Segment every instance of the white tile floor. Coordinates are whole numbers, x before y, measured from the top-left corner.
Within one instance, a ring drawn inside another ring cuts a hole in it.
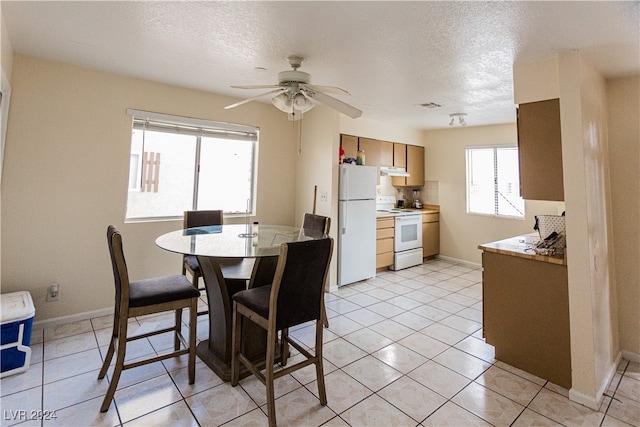
[[[397,272],[385,272],[370,280],[342,288],[326,297],[330,326],[324,333],[325,374],[329,406],[323,407],[318,402],[314,370],[311,366],[278,380],[276,389],[278,422],[280,426],[419,426],[526,425],[640,426],[640,364],[623,360],[607,392],[600,411],[594,411],[568,400],[568,391],[494,359],[492,347],[483,342],[480,331],[482,318],[481,270],[441,260],[431,260],[422,265]],[[111,331],[111,316],[67,324],[43,331],[34,330],[32,341],[33,357],[28,372],[1,379],[2,426],[91,426],[168,426],[267,425],[264,387],[254,378],[246,378],[235,388],[223,382],[202,363],[197,363],[196,384],[188,385],[185,356],[123,372],[111,409],[103,415],[98,410],[107,387],[107,379],[99,381],[97,376]],[[169,348],[173,340],[169,337],[141,341],[130,348],[129,359]],[[290,333],[307,346],[313,341],[312,327],[303,325]],[[158,328],[169,316],[139,318],[136,323],[145,328]],[[208,322],[201,317],[198,326],[199,339],[207,338]]]

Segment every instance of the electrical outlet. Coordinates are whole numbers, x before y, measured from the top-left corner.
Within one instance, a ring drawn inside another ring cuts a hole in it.
[[[58,301],[60,296],[60,289],[58,284],[54,283],[48,287],[46,301],[50,302],[53,301]]]
[[[328,200],[328,193],[326,191],[322,191],[321,193],[320,191],[320,201],[323,202],[327,202]]]

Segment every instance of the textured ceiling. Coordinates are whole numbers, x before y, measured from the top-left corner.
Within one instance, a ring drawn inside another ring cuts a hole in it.
[[[260,94],[259,90],[230,89],[229,85],[276,84],[278,71],[288,70],[287,55],[298,54],[307,58],[300,70],[310,73],[314,84],[339,86],[349,91],[352,97],[335,96],[363,110],[363,117],[421,128],[447,128],[450,113],[464,112],[469,126],[515,122],[512,71],[514,64],[546,58],[569,49],[580,49],[606,78],[640,74],[640,2],[438,2],[424,1],[402,2],[325,1],[277,2],[155,2],[151,1],[109,2],[68,2],[3,1],[1,5],[2,23],[7,28],[12,47],[16,52],[91,68],[244,98]],[[426,109],[418,104],[435,103],[442,107]]]

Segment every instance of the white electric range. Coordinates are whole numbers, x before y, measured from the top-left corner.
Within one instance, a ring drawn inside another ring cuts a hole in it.
[[[395,225],[394,234],[394,263],[388,268],[392,270],[399,270],[423,263],[422,236],[422,214],[418,211],[407,209],[400,209],[394,207],[396,201],[394,196],[377,196],[376,201],[376,208],[378,212],[384,212],[393,216]]]

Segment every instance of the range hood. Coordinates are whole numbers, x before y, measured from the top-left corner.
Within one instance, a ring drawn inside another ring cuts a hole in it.
[[[396,167],[382,166],[380,168],[380,174],[383,176],[392,176],[409,177],[410,175],[406,172],[405,168]]]

